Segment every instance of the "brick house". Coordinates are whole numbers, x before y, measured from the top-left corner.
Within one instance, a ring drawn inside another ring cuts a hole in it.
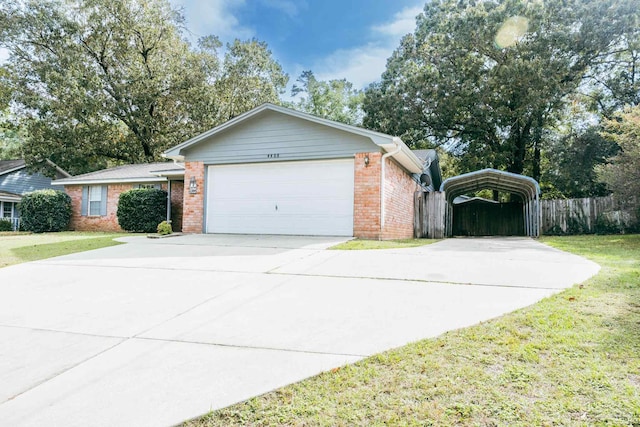
[[[119,195],[123,190],[152,183],[163,188],[170,187],[172,212],[180,212],[182,231],[188,233],[321,235],[350,236],[373,239],[412,238],[414,231],[414,193],[421,188],[419,184],[425,160],[417,157],[399,138],[328,120],[271,104],[265,104],[166,151],[162,156],[175,162],[124,166],[57,181],[73,199],[72,228],[78,230],[119,230],[115,214]]]
[[[98,171],[53,181],[53,186],[64,186],[64,190],[72,199],[72,213],[70,229],[78,231],[123,231],[120,227],[117,220],[117,209],[120,193],[131,189],[148,187],[163,189],[171,195],[168,205],[168,216],[171,220],[174,230],[179,231],[182,225],[182,213],[183,179],[184,169],[169,162],[128,165]]]
[[[265,104],[166,151],[164,157],[185,164],[184,187],[183,231],[193,233],[336,235],[376,239],[413,238],[414,196],[424,164],[399,138],[328,120],[270,104]]]

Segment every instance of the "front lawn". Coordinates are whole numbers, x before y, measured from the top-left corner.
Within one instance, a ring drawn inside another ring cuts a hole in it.
[[[640,235],[609,236],[550,237],[541,239],[544,243],[588,257],[603,266],[601,272],[590,280],[529,307],[476,326],[447,333],[438,338],[425,340],[369,358],[353,365],[331,371],[186,423],[190,427],[219,426],[274,426],[278,425],[301,426],[400,425],[423,426],[640,426]]]
[[[377,240],[355,239],[331,247],[330,250],[359,250],[382,249],[390,249],[407,248],[427,245],[439,241],[435,239],[414,239],[392,240]]]
[[[0,268],[24,262],[37,260],[116,245],[121,243],[113,240],[116,236],[121,238],[124,234],[110,233],[78,232],[65,232],[33,234],[8,232],[0,234]]]

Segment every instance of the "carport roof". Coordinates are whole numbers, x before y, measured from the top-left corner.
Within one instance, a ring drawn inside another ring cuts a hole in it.
[[[485,189],[493,189],[517,194],[521,196],[526,200],[536,199],[540,192],[539,184],[533,178],[513,173],[488,168],[453,177],[447,179],[441,184],[440,191],[445,191],[447,196],[447,200],[450,201],[456,197],[471,191],[475,191]]]
[[[165,151],[161,156],[181,162],[184,161],[184,150],[202,142],[217,134],[233,127],[265,111],[271,111],[319,124],[368,138],[386,152],[394,152],[392,157],[408,171],[412,173],[422,173],[423,163],[406,145],[400,138],[358,127],[322,118],[298,111],[268,103],[265,103],[220,125]],[[400,151],[396,151],[399,146]]]

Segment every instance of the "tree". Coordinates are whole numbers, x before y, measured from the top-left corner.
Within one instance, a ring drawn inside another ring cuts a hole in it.
[[[399,47],[389,60],[381,82],[367,88],[364,106],[366,126],[400,136],[413,147],[444,145],[460,158],[463,170],[493,167],[517,173],[527,172],[539,181],[541,174],[541,161],[545,134],[555,123],[559,112],[563,111],[570,95],[579,91],[595,63],[632,32],[627,25],[636,19],[638,11],[625,15],[618,12],[637,0],[622,1],[606,0],[531,1],[509,0],[490,2],[467,0],[435,0],[428,3],[418,19],[415,32],[404,37]]]
[[[286,75],[278,75],[276,62],[271,59],[265,45],[256,41],[236,42],[230,47],[223,66],[218,59],[219,40],[212,36],[202,39],[195,50],[181,36],[182,15],[171,8],[167,0],[8,0],[0,11],[0,43],[11,51],[6,76],[0,76],[0,87],[10,87],[16,111],[29,135],[23,147],[28,164],[36,164],[44,158],[50,159],[71,173],[80,173],[119,163],[135,163],[159,160],[162,151],[266,100],[275,101],[279,90],[286,84]]]
[[[326,81],[317,80],[312,71],[308,70],[301,73],[293,87],[291,93],[293,97],[300,96],[297,101],[290,104],[292,108],[324,118],[352,125],[359,125],[362,121],[362,102],[364,98],[364,92],[353,88],[353,84],[345,79],[337,79]]]
[[[612,118],[604,121],[604,136],[612,140],[620,147],[620,151],[614,156],[608,159],[608,163],[597,168],[598,175],[612,192],[624,198],[638,197],[640,193],[640,105],[628,109]]]
[[[0,160],[17,159],[22,158],[22,145],[25,138],[26,137],[17,125],[11,120],[11,116],[7,109],[3,112],[0,112]]]
[[[284,73],[280,65],[272,56],[271,52],[265,43],[254,39],[244,42],[237,40],[227,45],[227,51],[224,58],[223,69],[221,74],[215,85],[215,92],[220,108],[218,115],[218,122],[222,123],[238,115],[267,102],[279,104],[279,97],[284,91],[288,82],[288,75]]]

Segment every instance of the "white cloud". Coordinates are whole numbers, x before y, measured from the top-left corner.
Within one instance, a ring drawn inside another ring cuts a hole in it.
[[[4,64],[8,59],[9,57],[9,51],[5,48],[0,48],[0,65]]]
[[[278,10],[284,13],[291,18],[296,17],[302,8],[306,8],[307,5],[305,1],[279,0],[262,0],[262,3],[268,7]]]
[[[354,48],[337,50],[313,63],[311,68],[319,79],[325,80],[345,78],[354,84],[354,87],[363,88],[375,81],[379,80],[386,67],[386,62],[398,45],[401,38],[405,35],[415,30],[415,18],[423,9],[419,6],[405,8],[395,14],[392,19],[388,22],[375,25],[370,28],[372,41],[368,43]]]
[[[415,30],[416,20],[415,21],[416,16],[422,12],[422,7],[407,7],[394,15],[394,19],[390,22],[373,26],[372,30],[378,33],[395,37],[401,37]]]
[[[234,14],[234,10],[245,5],[245,0],[210,0],[206,1],[192,0],[171,0],[172,5],[183,10],[187,21],[186,25],[190,31],[194,42],[200,37],[213,34],[217,36],[223,41],[229,41],[235,38],[246,39],[255,36],[255,31],[251,28],[242,25],[238,19]]]

